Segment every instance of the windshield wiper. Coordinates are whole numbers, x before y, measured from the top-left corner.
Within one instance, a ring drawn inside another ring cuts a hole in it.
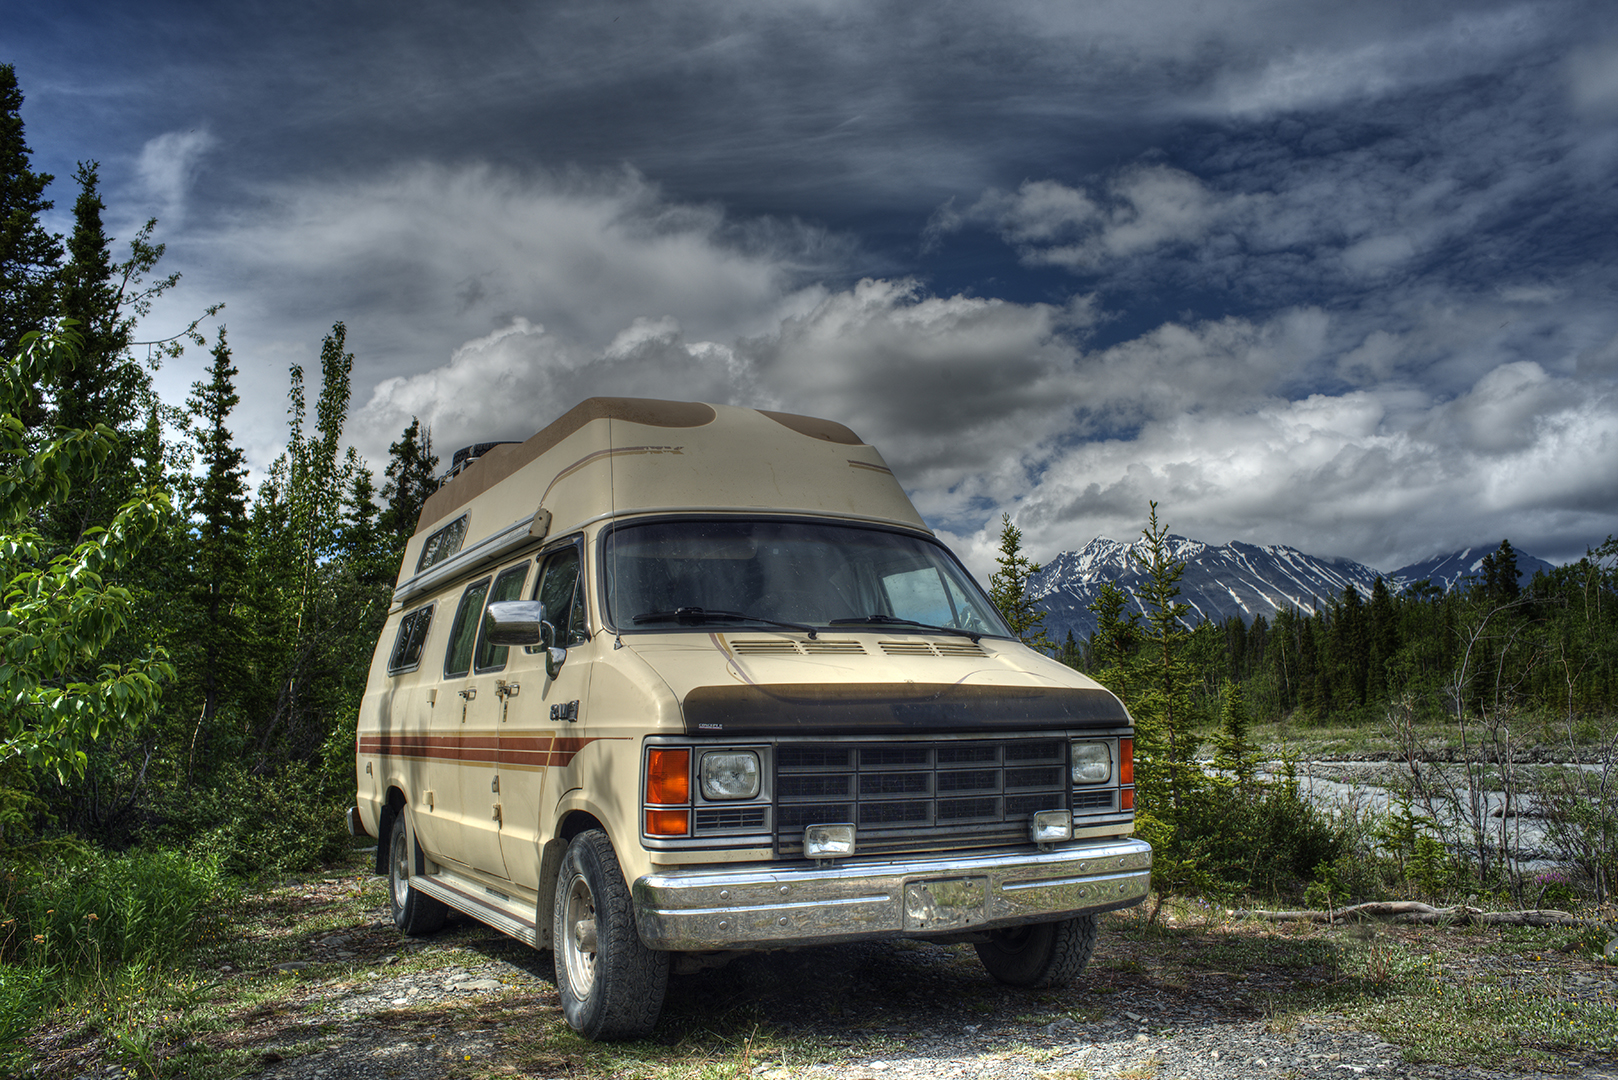
[[[961,628],[921,623],[917,621],[878,614],[854,618],[843,618],[830,620],[829,625],[867,624],[891,626],[903,626],[923,630],[965,636],[971,639],[975,645],[985,633]]]
[[[638,614],[632,618],[632,622],[639,624],[646,622],[673,620],[682,623],[692,623],[715,619],[724,619],[760,623],[802,631],[812,640],[817,638],[817,628],[804,624],[789,622],[738,612],[690,606],[677,608],[671,611],[655,611]]]

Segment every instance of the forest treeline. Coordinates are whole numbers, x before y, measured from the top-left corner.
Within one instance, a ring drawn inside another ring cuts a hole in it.
[[[159,341],[136,340],[137,323],[180,278],[163,272],[153,219],[122,244],[107,233],[97,163],[83,161],[74,173],[71,234],[55,235],[44,228],[53,176],[32,171],[14,69],[0,64],[0,347],[8,360],[0,501],[6,544],[0,553],[8,595],[0,639],[6,741],[0,748],[0,845],[14,856],[65,836],[117,850],[139,841],[213,846],[240,869],[305,865],[343,844],[335,824],[352,793],[352,723],[403,548],[437,476],[430,434],[415,422],[401,432],[379,474],[342,441],[353,359],[342,322],[335,323],[309,364],[291,366],[286,448],[254,491],[232,427],[238,371],[220,305]],[[206,351],[209,365],[184,402],[164,402],[154,390],[153,372],[187,348]]]
[[[1238,617],[1189,625],[1186,650],[1202,710],[1213,720],[1226,685],[1239,688],[1255,720],[1342,725],[1382,723],[1393,706],[1430,721],[1505,710],[1568,719],[1618,712],[1618,540],[1611,537],[1578,560],[1521,581],[1509,539],[1482,560],[1479,573],[1449,591],[1422,581],[1396,592],[1377,577],[1368,597],[1350,585],[1338,596],[1321,598],[1309,612],[1286,607],[1271,621],[1260,614],[1249,623]],[[1054,655],[1078,670],[1115,673],[1146,646],[1143,619],[1120,590],[1106,585],[1094,606],[1099,622],[1097,633],[1080,642],[1070,633]]]

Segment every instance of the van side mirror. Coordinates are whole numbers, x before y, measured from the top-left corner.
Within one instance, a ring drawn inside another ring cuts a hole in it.
[[[486,640],[493,645],[540,647],[545,649],[547,675],[552,679],[557,677],[566,658],[566,648],[556,647],[556,628],[547,620],[544,604],[539,601],[502,601],[488,604],[485,611],[483,632]]]
[[[495,646],[534,646],[545,644],[542,628],[546,626],[544,604],[539,601],[518,601],[493,602],[487,605],[484,617],[483,635],[486,641]]]

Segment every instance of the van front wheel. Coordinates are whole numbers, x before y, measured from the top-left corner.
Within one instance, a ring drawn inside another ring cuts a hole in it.
[[[608,837],[601,830],[589,830],[574,839],[565,853],[557,880],[553,916],[556,980],[563,1011],[570,1026],[588,1039],[624,1039],[645,1036],[652,1031],[660,1014],[669,976],[669,953],[647,949],[639,938],[624,877]]]
[[[389,833],[389,891],[393,918],[398,930],[412,936],[426,935],[438,930],[446,920],[448,909],[443,903],[413,887],[410,879],[424,870],[424,857],[408,825],[405,808],[400,807],[393,817]]]
[[[1098,934],[1097,920],[1093,913],[1055,922],[1035,924],[993,931],[988,941],[976,944],[975,948],[982,963],[992,977],[1003,984],[1031,988],[1056,988],[1066,986],[1084,970],[1094,950]]]

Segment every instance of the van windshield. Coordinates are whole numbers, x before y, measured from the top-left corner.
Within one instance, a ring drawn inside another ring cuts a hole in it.
[[[879,627],[886,633],[929,628],[971,635],[1011,636],[988,598],[941,545],[920,537],[880,529],[797,521],[669,520],[619,526],[609,534],[604,552],[609,620],[620,630],[661,629],[702,624],[781,626],[797,629]]]

